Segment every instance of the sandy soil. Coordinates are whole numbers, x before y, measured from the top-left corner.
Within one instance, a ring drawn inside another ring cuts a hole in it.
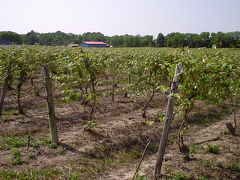
[[[94,150],[94,155],[98,156],[98,152],[94,149],[102,145],[106,146],[113,151],[118,151],[123,149],[127,152],[136,149],[141,154],[149,137],[155,148],[148,150],[141,167],[141,174],[151,179],[154,169],[156,158],[156,153],[163,123],[161,122],[154,122],[151,126],[148,122],[154,120],[154,115],[159,114],[164,114],[166,110],[167,95],[159,93],[157,93],[147,112],[147,118],[142,118],[141,113],[141,109],[147,97],[143,96],[131,98],[127,98],[117,94],[115,102],[110,101],[110,97],[102,98],[97,105],[93,118],[96,124],[91,131],[85,131],[84,128],[88,121],[87,118],[92,106],[84,106],[79,102],[63,103],[60,96],[56,95],[56,114],[58,122],[58,128],[59,138],[61,145],[64,149],[53,150],[47,146],[29,147],[24,146],[19,149],[24,158],[24,163],[17,165],[11,165],[11,154],[10,150],[0,149],[0,169],[17,171],[40,170],[49,167],[64,169],[68,168],[71,169],[71,163],[79,161],[81,155],[88,157],[92,156],[91,151]],[[212,179],[240,179],[240,175],[239,171],[233,173],[230,166],[234,163],[240,165],[240,148],[239,133],[235,136],[230,135],[227,131],[225,124],[232,121],[233,117],[222,113],[218,108],[208,104],[198,103],[193,111],[189,120],[190,127],[185,139],[186,144],[191,147],[196,144],[196,152],[191,154],[192,161],[184,161],[176,143],[176,131],[179,123],[177,122],[178,118],[172,123],[172,131],[170,135],[170,141],[167,147],[165,157],[163,164],[163,171],[164,177],[172,177],[177,173],[185,173],[189,179],[198,179],[202,176]],[[27,142],[28,135],[30,135],[37,141],[43,137],[47,137],[49,132],[48,127],[48,112],[47,108],[46,95],[43,87],[41,86],[40,97],[33,97],[31,87],[26,87],[24,90],[25,97],[21,99],[25,115],[9,114],[7,121],[0,121],[0,132],[1,142],[5,136],[20,138]],[[99,170],[99,172],[95,172],[88,177],[89,179],[110,180],[127,180],[132,178],[140,158],[129,160],[112,167],[109,165],[107,170]],[[16,109],[16,102],[10,92],[4,105],[4,110]],[[217,145],[220,150],[219,154],[206,153],[204,149],[206,149],[207,145]],[[35,157],[31,159],[27,158],[29,152],[34,153]],[[236,112],[236,118],[240,120],[240,111]],[[102,158],[109,158],[106,152]]]

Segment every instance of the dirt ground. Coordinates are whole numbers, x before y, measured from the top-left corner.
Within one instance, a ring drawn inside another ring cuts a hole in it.
[[[147,112],[147,118],[142,118],[141,110],[148,97],[142,96],[129,98],[122,95],[116,95],[114,103],[109,96],[101,99],[97,104],[92,120],[89,122],[87,118],[90,111],[91,107],[87,105],[83,105],[79,102],[65,102],[57,94],[55,103],[57,120],[58,132],[60,144],[58,147],[53,147],[49,141],[48,114],[46,96],[43,85],[41,85],[40,97],[35,97],[31,87],[26,86],[24,90],[24,95],[22,99],[22,103],[25,115],[18,115],[16,111],[16,103],[12,91],[9,92],[4,105],[4,114],[0,122],[0,179],[76,179],[123,180],[132,179],[148,139],[151,139],[151,143],[148,148],[146,155],[141,165],[138,175],[138,179],[152,179],[163,122],[159,121],[155,121],[155,115],[164,115],[166,111],[167,98],[166,94],[157,93],[150,105]],[[233,114],[227,112],[223,109],[206,103],[198,102],[190,115],[188,122],[189,128],[185,138],[185,142],[190,148],[191,161],[185,161],[179,151],[176,141],[176,132],[179,126],[179,119],[177,116],[173,121],[162,169],[164,179],[240,179],[240,145],[239,132],[234,136],[227,131],[226,122],[233,122]],[[240,111],[238,110],[234,113],[239,122],[240,117]],[[90,130],[86,131],[86,124],[92,124]]]

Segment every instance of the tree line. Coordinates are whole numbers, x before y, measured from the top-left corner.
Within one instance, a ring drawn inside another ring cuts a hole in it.
[[[212,33],[208,32],[203,32],[199,34],[191,33],[182,33],[176,32],[170,33],[164,36],[162,33],[159,33],[156,39],[151,35],[142,36],[138,35],[130,35],[126,34],[124,35],[106,36],[99,32],[89,32],[82,34],[78,34],[66,33],[59,31],[51,33],[39,33],[32,30],[26,34],[19,34],[15,32],[8,31],[4,31],[0,32],[0,38],[1,38],[15,44],[22,45],[20,44],[36,45],[34,44],[53,46],[58,46],[67,45],[70,43],[77,43],[79,44],[83,41],[102,41],[107,43],[115,47],[190,47],[194,48],[203,47],[212,47],[213,45],[220,48],[227,48],[231,47],[238,48],[240,47],[240,31],[230,32],[225,33],[223,32]]]

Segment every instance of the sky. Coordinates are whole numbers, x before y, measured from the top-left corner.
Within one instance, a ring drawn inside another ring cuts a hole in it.
[[[153,35],[155,38],[160,32],[165,35],[172,32],[191,33],[200,33],[205,31],[212,32],[216,32],[220,31],[225,32],[240,31],[240,0],[0,0],[0,31],[13,31],[24,35],[32,30],[41,33],[61,31],[67,33],[82,34],[85,32],[101,32],[105,35],[111,36],[128,34],[135,35]]]

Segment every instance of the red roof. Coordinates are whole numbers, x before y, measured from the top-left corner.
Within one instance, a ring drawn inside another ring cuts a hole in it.
[[[99,41],[83,41],[83,43],[88,44],[97,45],[95,44],[106,45],[106,43]]]

